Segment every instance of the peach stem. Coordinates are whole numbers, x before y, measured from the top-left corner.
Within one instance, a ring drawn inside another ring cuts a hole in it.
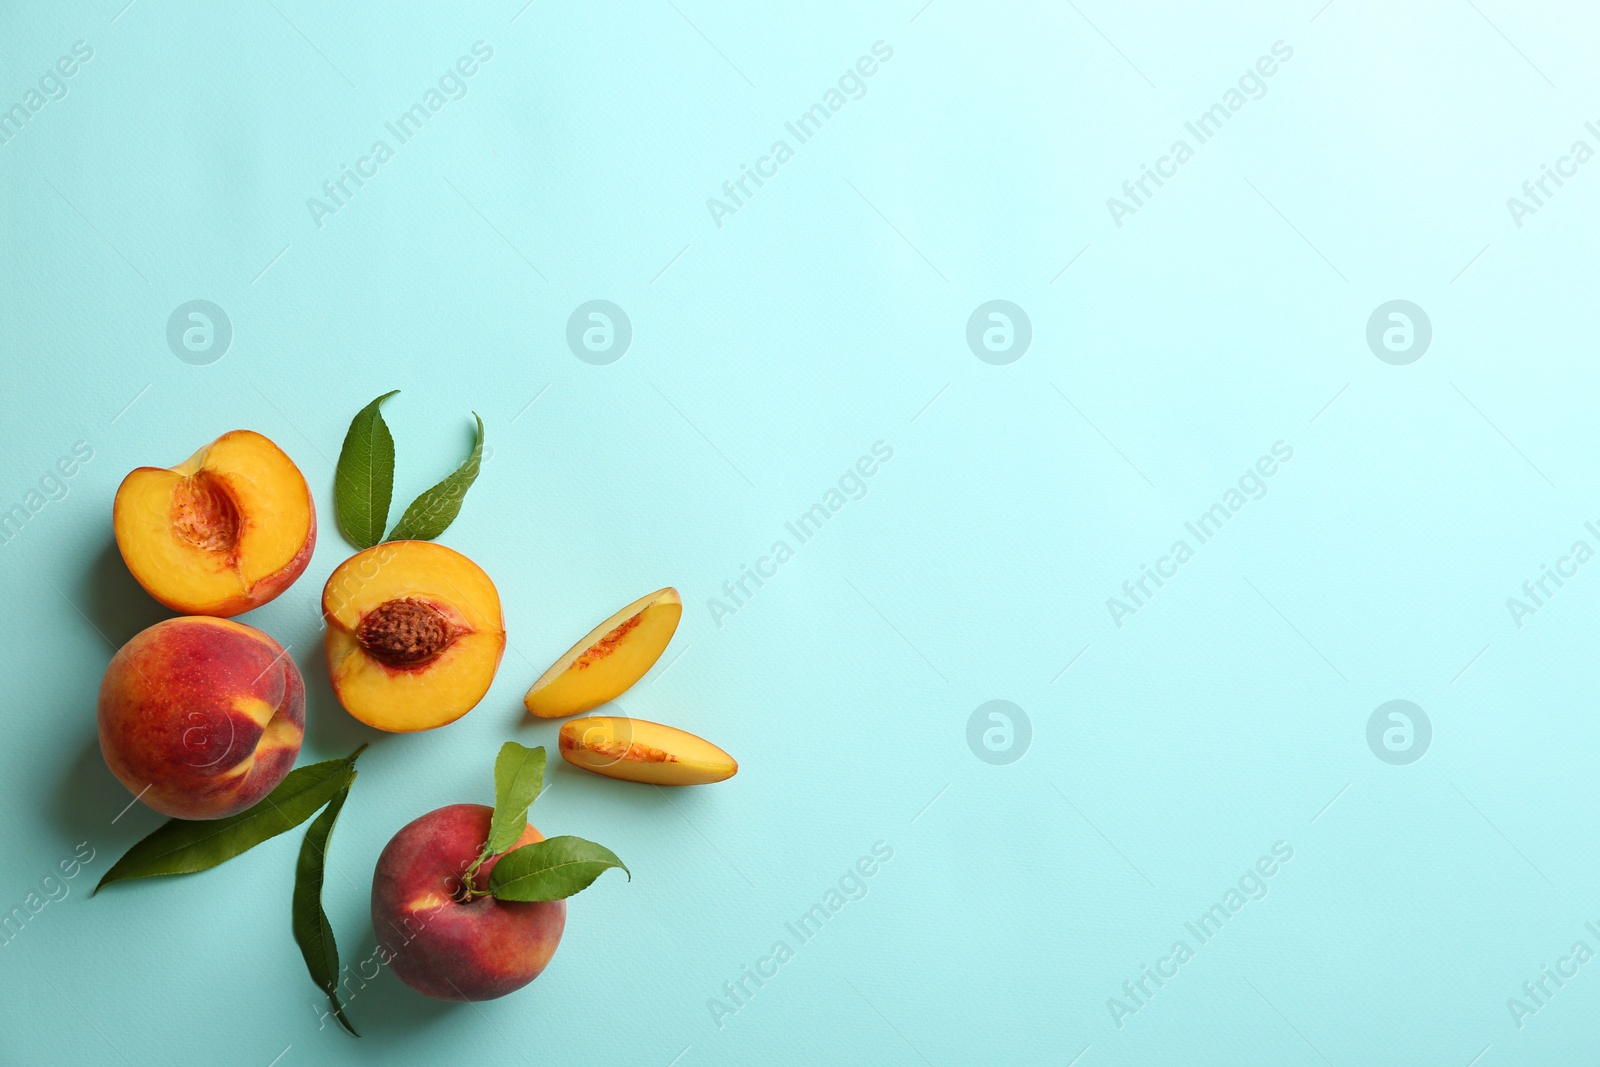
[[[475,882],[475,876],[478,869],[491,855],[487,840],[478,857],[467,869],[462,876],[461,886],[452,894],[458,903],[467,903],[478,897],[489,895],[489,890],[477,890]]]

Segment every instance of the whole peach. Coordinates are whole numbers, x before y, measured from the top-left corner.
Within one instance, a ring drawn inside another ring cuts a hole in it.
[[[501,997],[528,984],[543,971],[556,950],[564,928],[567,902],[506,902],[485,895],[463,901],[462,874],[479,855],[488,833],[493,809],[479,804],[458,804],[437,809],[404,826],[384,848],[377,863],[372,889],[372,920],[377,941],[388,949],[388,961],[396,976],[420,993],[444,1000],[477,1001]],[[480,866],[473,879],[479,889],[485,888],[498,856]],[[514,847],[544,840],[530,824]]]
[[[98,703],[99,737],[104,759],[117,778],[144,803],[162,814],[185,819],[216,819],[238,813],[260,801],[280,783],[295,763],[303,738],[305,691],[300,669],[273,638],[249,626],[215,617],[195,616],[164,620],[135,635],[115,656],[103,676]]]

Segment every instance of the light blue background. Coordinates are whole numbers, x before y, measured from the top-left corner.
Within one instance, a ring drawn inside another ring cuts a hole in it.
[[[468,2],[446,12],[256,0],[237,5],[113,0],[86,6],[0,4],[0,105],[16,103],[79,40],[94,55],[0,152],[0,347],[4,364],[1,505],[19,502],[80,439],[95,456],[0,552],[7,712],[0,752],[0,908],[18,907],[81,841],[97,858],[0,951],[6,1062],[170,1064],[541,1063],[1535,1064],[1592,1060],[1600,962],[1590,962],[1519,1028],[1506,1004],[1600,920],[1594,704],[1598,563],[1583,569],[1519,629],[1505,603],[1598,520],[1593,319],[1600,162],[1587,165],[1519,228],[1505,203],[1600,118],[1590,16],[1579,5],[1472,2],[1172,5],[817,2],[785,9],[660,0],[637,3]],[[236,426],[263,431],[295,457],[316,493],[323,531],[309,571],[280,599],[242,618],[290,645],[310,685],[305,761],[373,742],[334,841],[326,901],[347,962],[371,953],[366,897],[377,852],[400,825],[438,805],[491,799],[490,764],[501,741],[554,742],[519,706],[525,686],[580,633],[630,598],[669,582],[684,591],[686,616],[668,656],[620,707],[705,734],[741,760],[731,783],[669,793],[556,769],[534,822],[610,844],[633,868],[576,897],[555,963],[529,990],[477,1007],[426,1002],[386,973],[349,1001],[362,1041],[327,1027],[288,930],[295,834],[203,875],[88,891],[118,854],[160,822],[106,772],[95,744],[94,693],[114,647],[164,614],[128,577],[111,539],[110,500],[128,469],[176,462]],[[479,411],[493,453],[446,542],[481,562],[502,591],[511,643],[492,692],[468,718],[434,733],[381,736],[339,710],[321,664],[318,592],[348,550],[333,521],[331,464],[353,412],[393,387],[399,506],[459,461]],[[320,229],[305,204],[480,39],[494,59]],[[1105,202],[1281,39],[1294,56],[1138,213],[1114,224]],[[1115,626],[1105,603],[1280,440],[1294,458],[1134,616]],[[705,203],[881,39],[894,58],[720,228]],[[1120,1029],[1106,1005],[1279,840],[1295,858]],[[895,457],[744,606],[718,623],[706,604],[880,439]],[[720,1028],[707,1005],[879,840],[895,858]],[[1426,309],[1435,339],[1419,363],[1391,367],[1366,348],[1367,316],[1397,297]],[[598,297],[627,309],[635,339],[619,363],[587,365],[564,342],[572,309]],[[1435,740],[1419,763],[1392,767],[1366,747],[1367,716],[1390,698],[1425,708]],[[167,349],[167,316],[196,297],[225,308],[235,335],[223,359],[195,367]],[[980,362],[964,341],[968,315],[991,298],[1026,309],[1033,346],[1007,367]],[[1023,759],[994,767],[967,748],[967,717],[991,698],[1023,707],[1034,733]]]

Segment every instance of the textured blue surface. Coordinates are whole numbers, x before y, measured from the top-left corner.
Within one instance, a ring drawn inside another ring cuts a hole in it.
[[[1591,1060],[1600,971],[1600,862],[1586,835],[1596,821],[1593,633],[1600,618],[1592,328],[1599,139],[1591,16],[1574,4],[1259,5],[971,4],[476,3],[426,12],[364,3],[0,4],[1,508],[22,507],[0,544],[7,700],[0,754],[3,1060],[127,1064],[509,1063],[1550,1064]],[[106,772],[95,744],[93,696],[114,647],[165,613],[132,583],[111,541],[110,500],[128,469],[174,463],[236,426],[261,430],[292,454],[315,489],[323,535],[305,577],[245,619],[291,646],[311,689],[305,761],[372,743],[334,841],[326,902],[347,961],[371,955],[366,899],[375,857],[397,827],[440,804],[491,800],[490,766],[503,739],[552,744],[556,728],[521,713],[522,690],[576,636],[635,595],[675,583],[687,607],[669,656],[619,706],[705,734],[741,759],[731,783],[669,793],[556,769],[534,822],[610,844],[633,868],[576,897],[555,963],[529,990],[479,1007],[427,1002],[384,972],[349,1000],[362,1041],[327,1027],[288,931],[294,836],[199,876],[88,890],[120,852],[159,822]],[[502,590],[511,644],[489,698],[460,723],[420,736],[377,735],[341,712],[320,661],[320,584],[348,552],[332,520],[332,462],[353,412],[394,388],[398,507],[464,456],[475,409],[493,450],[446,543],[478,559]],[[829,916],[808,940],[789,926],[816,904]],[[82,848],[77,878],[46,881]]]

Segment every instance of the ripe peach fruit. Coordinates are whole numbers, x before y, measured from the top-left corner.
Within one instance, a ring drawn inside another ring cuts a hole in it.
[[[171,470],[144,466],[129,473],[116,493],[113,515],[116,542],[129,571],[151,596],[176,612],[231,617],[272,600],[297,579],[309,562],[316,540],[316,516],[311,494],[298,468],[271,440],[251,430],[229,431]]]
[[[186,819],[214,819],[236,814],[261,800],[283,780],[295,762],[303,737],[305,688],[299,668],[278,643],[260,630],[228,620],[196,616],[164,620],[135,635],[114,657],[103,676],[98,702],[99,738],[105,760],[116,777],[148,806],[166,815]]]
[[[682,601],[676,589],[667,587],[641,598],[608,618],[572,647],[536,681],[525,696],[525,707],[534,715],[551,719],[586,712],[622,694],[643,676],[662,654],[675,632],[682,613]]]
[[[730,779],[738,770],[737,762],[719,747],[695,735],[670,726],[633,718],[602,716],[572,720],[562,725],[559,735],[559,754],[570,764],[612,778],[664,786],[707,784]]]
[[[473,708],[487,692],[497,670],[506,642],[500,602],[492,581],[475,563],[456,551],[427,541],[397,541],[380,544],[351,557],[331,574],[323,592],[322,608],[327,627],[324,650],[334,691],[348,712],[371,727],[398,732],[426,730],[452,722]]]
[[[510,902],[483,895],[465,899],[462,874],[476,860],[488,836],[492,809],[482,804],[456,804],[433,811],[404,826],[387,844],[377,861],[372,890],[372,923],[378,943],[387,949],[390,966],[399,978],[420,993],[445,1000],[474,1001],[496,998],[519,989],[540,975],[553,956],[565,927],[566,901]],[[486,860],[474,875],[475,888],[484,889],[498,856]],[[544,840],[530,824],[513,848]]]

